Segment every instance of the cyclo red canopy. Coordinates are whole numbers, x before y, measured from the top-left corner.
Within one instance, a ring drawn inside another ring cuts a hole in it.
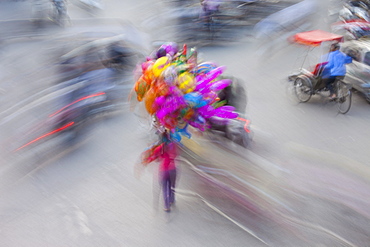
[[[318,46],[323,42],[332,41],[336,41],[341,42],[343,38],[343,36],[331,33],[321,30],[312,30],[314,31],[310,31],[298,33],[293,36],[294,42],[305,45],[312,46]]]

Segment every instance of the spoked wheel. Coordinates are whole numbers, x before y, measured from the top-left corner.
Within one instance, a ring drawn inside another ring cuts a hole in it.
[[[312,93],[312,85],[309,79],[299,77],[298,76],[294,82],[294,91],[296,96],[300,102],[306,102],[311,99]]]
[[[352,98],[352,94],[349,86],[343,82],[341,81],[339,81],[337,85],[337,96],[336,100],[338,108],[339,113],[340,113],[344,114],[348,112],[351,106]]]

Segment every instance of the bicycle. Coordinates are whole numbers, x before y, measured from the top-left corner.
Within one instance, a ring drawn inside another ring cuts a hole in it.
[[[338,107],[338,111],[343,114],[347,113],[350,109],[352,102],[352,97],[351,86],[348,84],[347,84],[341,80],[338,80],[336,83],[336,88],[337,96],[335,99],[336,102]]]
[[[288,77],[289,81],[293,82],[293,91],[299,102],[303,103],[307,102],[311,99],[312,95],[319,94],[328,90],[325,79],[322,76],[327,62],[317,64],[312,72],[302,68]],[[308,52],[313,50],[311,49],[318,46],[325,42],[341,41],[343,37],[342,36],[330,33],[320,30],[315,30],[306,32],[298,33],[293,37],[295,43],[301,44],[309,47]],[[352,103],[351,85],[347,84],[340,78],[334,82],[335,91],[337,96],[331,100],[337,104],[338,112],[344,114],[348,112]]]
[[[322,78],[317,78],[311,77],[311,78],[306,75],[299,75],[294,81],[294,91],[296,96],[301,103],[307,102],[311,99],[312,95],[319,94],[328,90],[326,87],[316,88],[313,85],[312,80],[316,86],[321,83]],[[347,84],[342,80],[337,80],[334,85],[336,94],[337,95],[332,101],[337,104],[338,112],[342,114],[346,114],[350,110],[352,103],[352,98],[351,85]]]

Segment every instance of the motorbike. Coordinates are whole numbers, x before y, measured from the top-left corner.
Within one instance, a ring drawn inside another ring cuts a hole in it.
[[[369,9],[368,5],[360,1],[351,1],[346,3],[345,3],[343,7],[339,12],[339,20],[342,21],[347,21],[357,19],[366,21],[370,21]]]
[[[22,139],[22,144],[14,148],[13,152],[21,152],[25,150],[30,150],[42,144],[59,137],[60,143],[70,146],[77,143],[84,137],[84,133],[87,133],[88,127],[96,120],[113,115],[122,111],[126,102],[126,98],[130,90],[129,86],[120,83],[121,77],[119,72],[111,68],[105,68],[87,72],[71,80],[57,84],[53,96],[52,100],[48,103],[50,110],[45,118],[29,127],[28,130],[24,130]]]
[[[354,19],[356,20],[350,20],[337,22],[332,24],[332,31],[338,33],[343,34],[345,41],[352,40],[357,40],[363,38],[361,37],[366,37],[370,36],[370,22],[358,19]]]
[[[241,80],[234,77],[224,75],[222,79],[230,79],[234,82],[232,84],[219,92],[218,95],[221,102],[225,102],[225,104],[235,107],[236,112],[240,115],[237,118],[228,120],[214,119],[210,119],[210,125],[209,132],[214,134],[218,134],[243,147],[247,148],[252,140],[252,134],[250,126],[251,121],[247,118],[245,113],[246,109],[247,101],[247,96],[246,91],[242,85]]]

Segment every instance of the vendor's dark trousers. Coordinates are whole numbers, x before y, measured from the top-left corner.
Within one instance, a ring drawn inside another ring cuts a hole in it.
[[[175,197],[174,191],[175,187],[176,179],[176,169],[174,169],[170,170],[161,172],[161,185],[163,193],[164,199],[164,205],[165,209],[169,209],[171,204],[174,203]]]
[[[335,83],[338,80],[340,80],[344,78],[344,76],[332,76],[328,78],[327,78],[326,82],[326,86],[329,90],[330,91],[330,95],[333,95],[335,92],[335,87],[334,89]]]

